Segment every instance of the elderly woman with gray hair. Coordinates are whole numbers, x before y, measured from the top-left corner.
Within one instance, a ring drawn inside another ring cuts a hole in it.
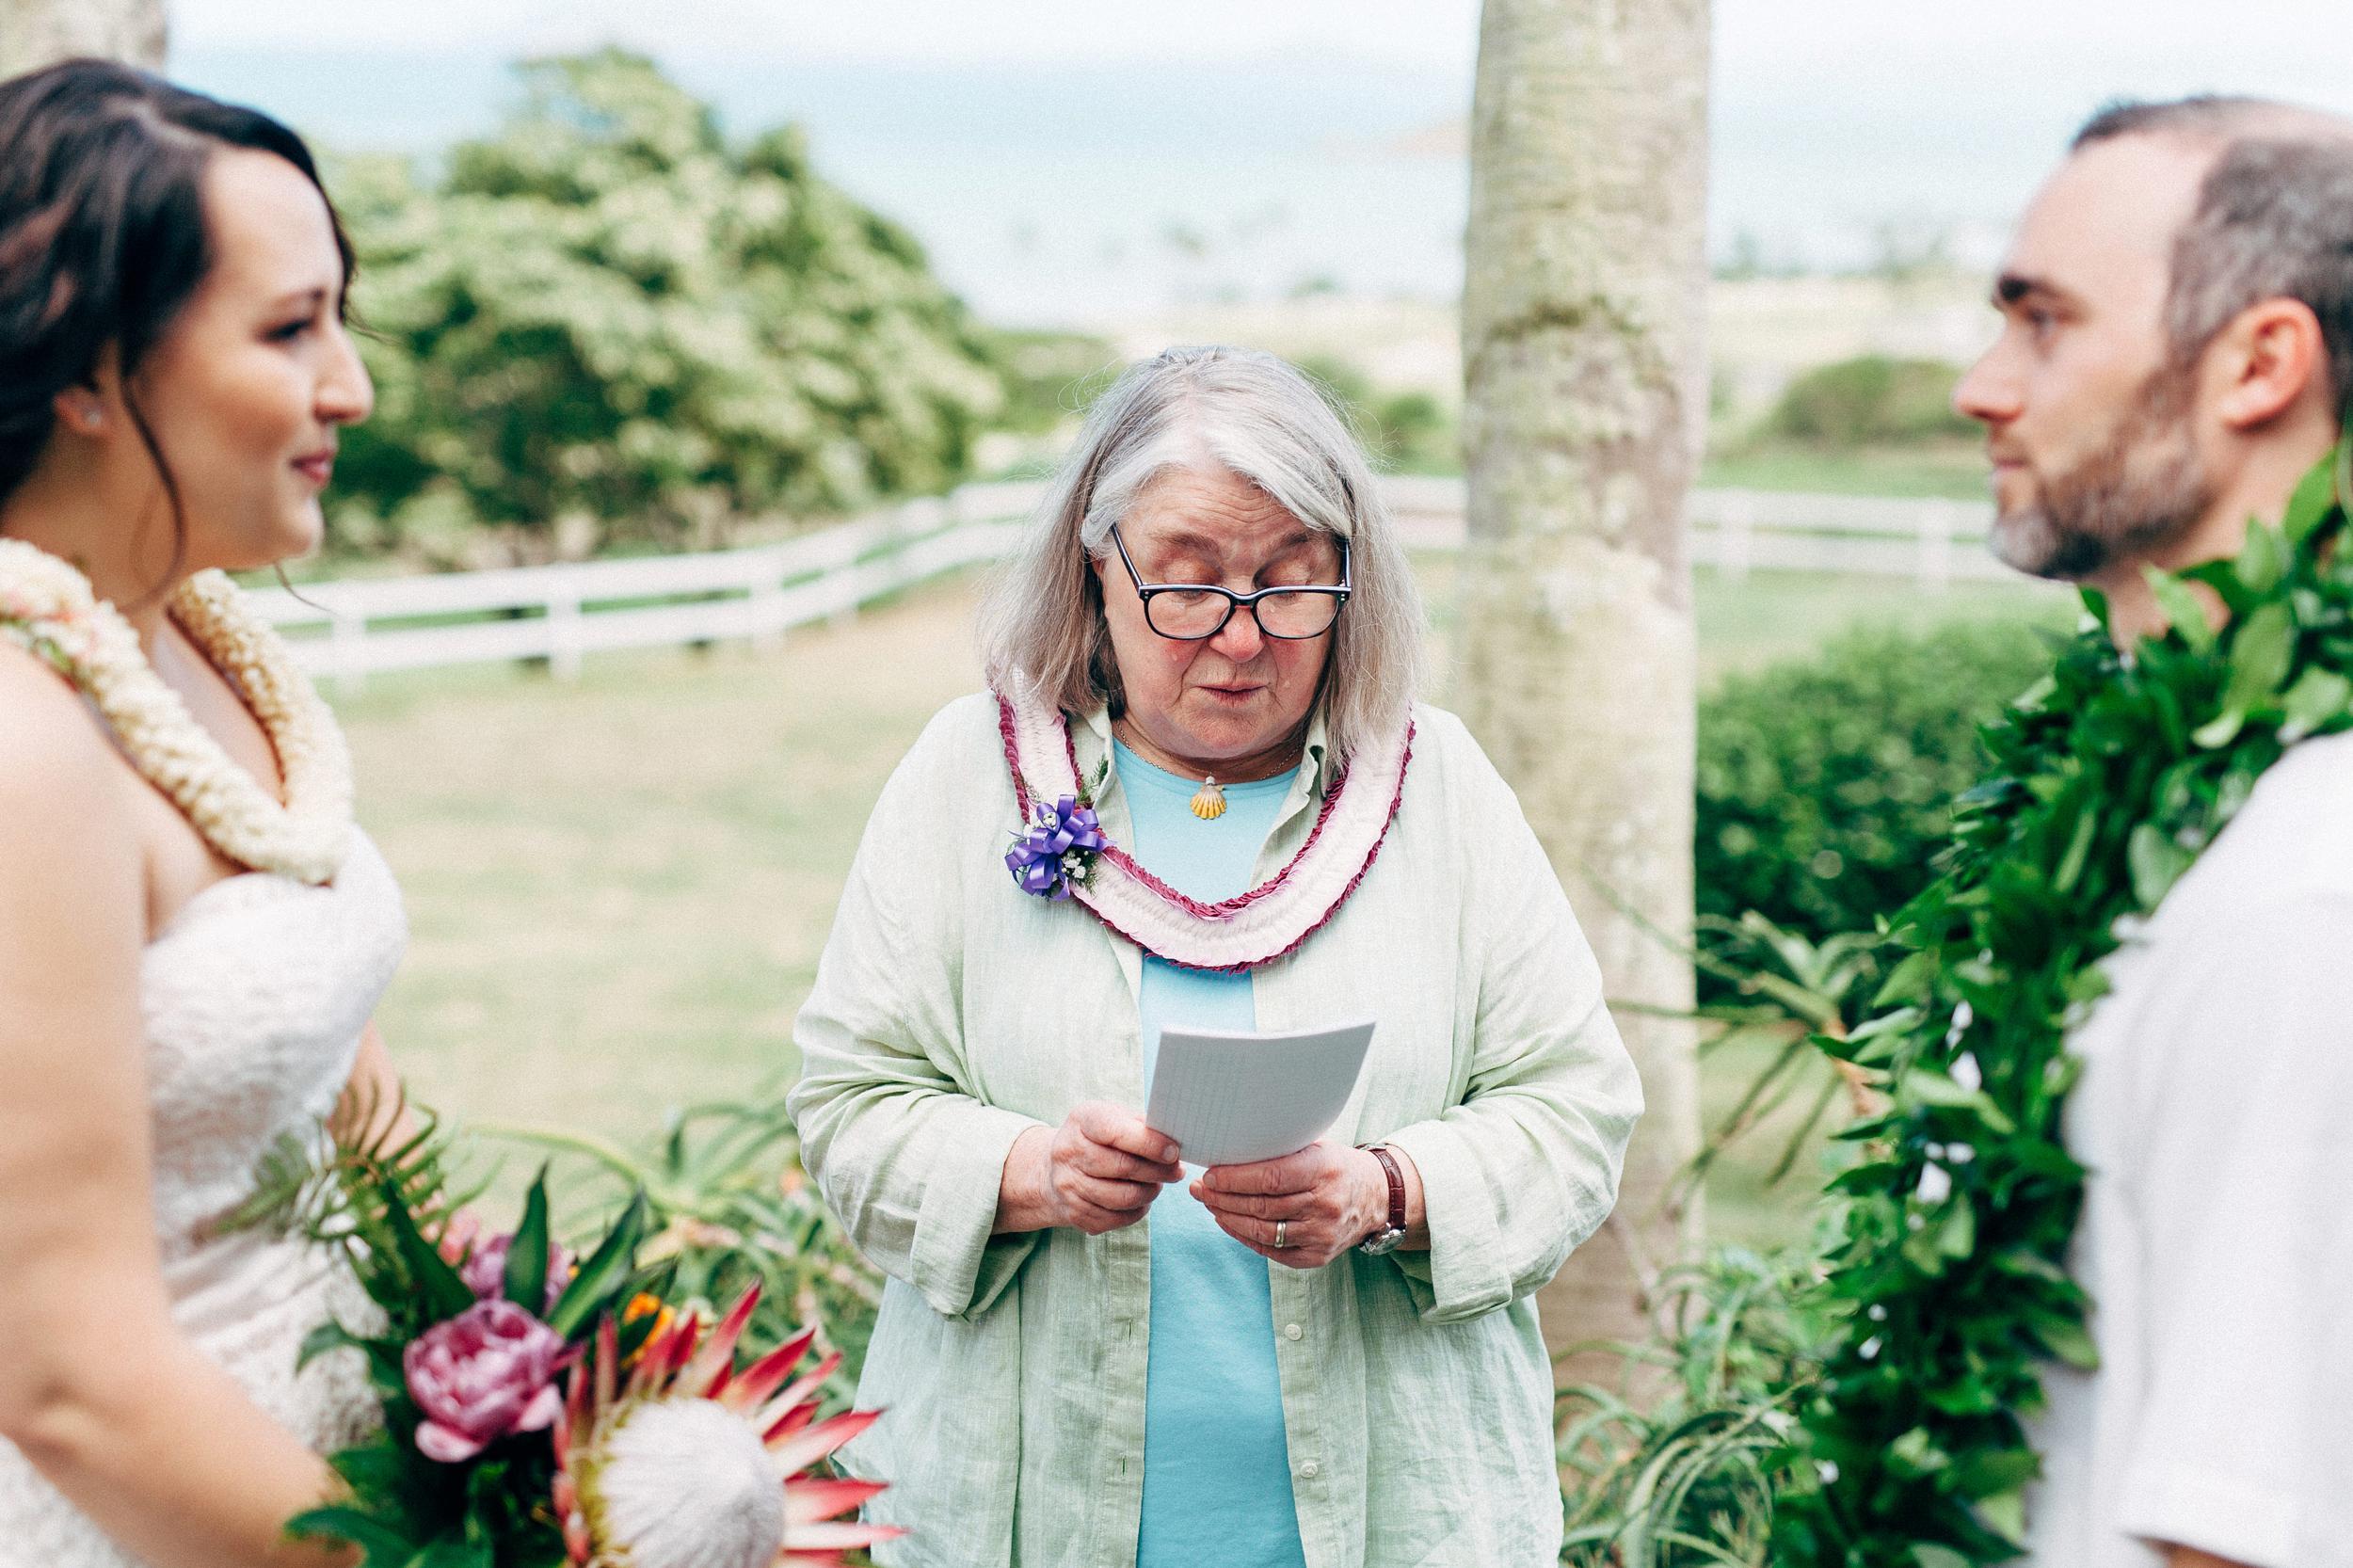
[[[864,835],[798,1035],[805,1073],[792,1097],[808,1170],[861,1250],[889,1275],[858,1399],[891,1413],[842,1455],[851,1472],[890,1481],[869,1513],[909,1529],[881,1560],[964,1568],[1214,1568],[1552,1564],[1561,1538],[1548,1366],[1531,1295],[1609,1213],[1641,1089],[1603,1002],[1596,963],[1513,794],[1456,718],[1413,700],[1422,626],[1408,566],[1358,444],[1304,376],[1270,355],[1214,347],[1172,351],[1129,371],[1104,394],[985,614],[986,692],[943,710],[889,780]],[[1370,1016],[1379,1024],[1353,1099],[1324,1140],[1261,1163],[1196,1168],[1142,1116],[1162,1027],[1295,1031]]]

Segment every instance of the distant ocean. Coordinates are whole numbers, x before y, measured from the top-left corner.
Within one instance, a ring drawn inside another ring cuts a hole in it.
[[[1301,289],[1449,300],[1459,295],[1468,174],[1459,147],[1471,92],[1467,72],[1413,71],[1333,58],[1140,70],[945,69],[873,65],[677,63],[672,72],[739,136],[789,120],[807,129],[819,169],[922,239],[942,276],[989,319],[1007,324],[1098,324],[1178,303],[1274,297]],[[1785,266],[1850,267],[1942,241],[1956,260],[1984,265],[2034,181],[2057,153],[2077,104],[2055,103],[1986,120],[1915,85],[1912,93],[1814,95],[1720,88],[1714,109],[1710,244],[1716,254]],[[175,55],[170,70],[192,86],[270,109],[331,149],[431,152],[491,127],[515,88],[503,60],[468,56],[189,50]]]

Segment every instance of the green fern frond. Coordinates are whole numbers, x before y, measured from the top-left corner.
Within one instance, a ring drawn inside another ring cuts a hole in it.
[[[388,1106],[374,1085],[346,1088],[328,1116],[307,1134],[283,1134],[256,1165],[252,1194],[216,1228],[223,1232],[252,1231],[338,1246],[380,1258],[394,1254],[397,1239],[389,1209],[396,1202],[427,1232],[480,1193],[488,1178],[458,1190],[450,1161],[450,1141],[434,1112],[408,1100],[404,1087]]]

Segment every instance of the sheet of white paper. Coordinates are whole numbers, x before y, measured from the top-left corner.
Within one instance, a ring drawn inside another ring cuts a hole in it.
[[[1177,1140],[1184,1164],[1199,1166],[1253,1162],[1292,1153],[1313,1142],[1331,1127],[1351,1097],[1375,1026],[1369,1022],[1289,1033],[1232,1033],[1169,1027],[1161,1032],[1145,1120],[1152,1128]]]

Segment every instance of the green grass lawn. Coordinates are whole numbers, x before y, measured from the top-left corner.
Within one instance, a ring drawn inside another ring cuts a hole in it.
[[[1893,496],[1986,500],[1989,468],[1981,442],[1956,440],[1906,446],[1825,450],[1786,442],[1756,442],[1708,455],[1698,482],[1706,487]]]
[[[421,1099],[470,1122],[535,1122],[632,1139],[656,1128],[667,1105],[744,1095],[792,1072],[791,1016],[811,982],[838,889],[877,789],[931,712],[980,682],[970,634],[971,584],[953,581],[913,593],[848,623],[798,633],[764,656],[743,648],[595,657],[572,685],[507,665],[382,678],[339,703],[358,757],[361,816],[402,878],[413,928],[410,953],[379,1015],[394,1055]],[[1706,676],[1803,651],[1830,632],[1859,620],[1919,622],[1953,616],[2054,615],[2055,598],[2025,588],[1961,588],[1926,599],[1902,582],[1759,575],[1735,586],[1702,578],[1696,601]],[[1709,1184],[1718,1231],[1758,1240],[1778,1232],[1807,1192],[1810,1163],[1771,1194],[1756,1179],[1778,1146],[1769,1134],[1752,1139]],[[1719,1116],[1755,1048],[1741,1045],[1711,1057],[1708,1102]],[[1443,636],[1446,567],[1425,563]]]

